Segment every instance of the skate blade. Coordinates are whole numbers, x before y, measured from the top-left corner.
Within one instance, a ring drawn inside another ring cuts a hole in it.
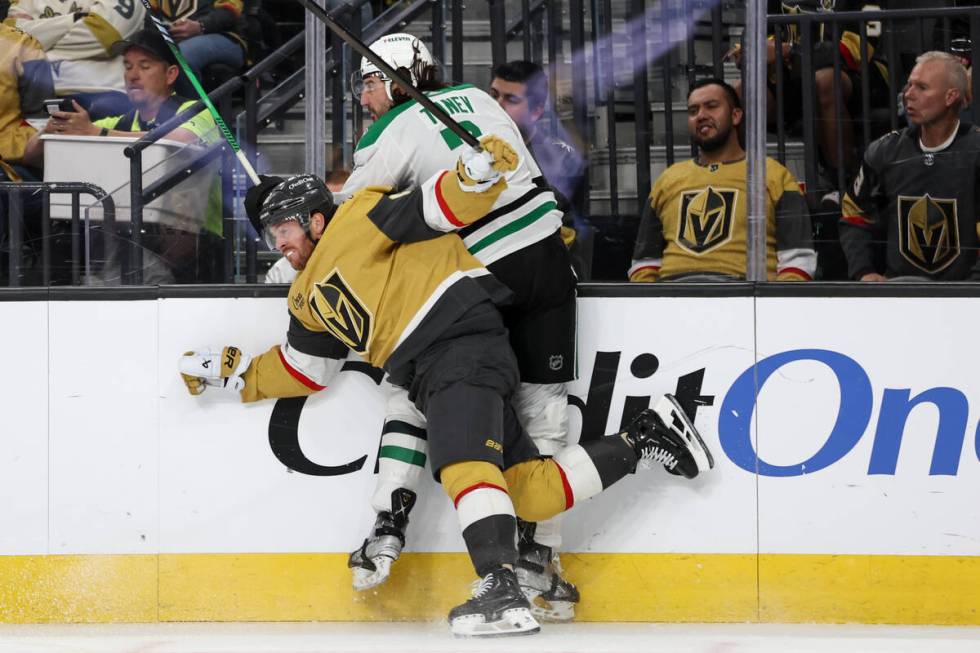
[[[708,471],[714,467],[714,460],[712,455],[695,427],[673,395],[664,394],[653,409],[666,424],[673,424],[675,415],[684,424],[683,437],[698,467],[699,472]]]
[[[356,567],[352,568],[352,586],[355,591],[364,591],[372,589],[385,583],[390,574],[391,559],[382,556],[373,560],[376,567],[375,571],[368,570],[360,567]]]
[[[575,616],[575,603],[568,601],[548,601],[542,598],[538,597],[531,602],[531,613],[534,618],[539,621],[552,622],[569,622],[573,620]]]
[[[450,624],[452,634],[456,637],[463,638],[520,636],[534,634],[540,631],[540,626],[527,608],[514,608],[503,612],[499,620],[491,622],[484,622],[481,615],[472,615],[455,619]]]

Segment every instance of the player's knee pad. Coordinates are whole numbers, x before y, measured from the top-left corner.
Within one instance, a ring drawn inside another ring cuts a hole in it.
[[[526,521],[539,522],[546,520],[565,510],[571,506],[570,496],[560,468],[552,459],[537,459],[522,462],[509,467],[503,474],[510,492],[517,516]]]
[[[378,461],[378,475],[375,491],[372,497],[372,505],[376,511],[391,510],[390,499],[392,492],[398,488],[406,488],[418,493],[428,453],[426,426],[424,416],[419,412],[408,398],[408,393],[404,389],[395,387],[391,391],[388,398],[385,421],[382,430]]]
[[[468,526],[482,519],[496,515],[505,515],[514,516],[514,508],[508,492],[508,485],[502,472],[495,464],[479,461],[465,461],[448,465],[440,469],[440,481],[456,508],[461,527],[464,531]]]
[[[541,384],[521,383],[512,400],[515,410],[522,425],[534,441],[542,455],[552,456],[565,447],[568,428],[567,399],[567,388],[565,384]]]

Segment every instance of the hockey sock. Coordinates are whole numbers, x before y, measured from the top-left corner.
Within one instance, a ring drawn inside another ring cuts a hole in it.
[[[404,488],[417,492],[427,456],[426,430],[409,422],[390,416],[383,427],[378,459],[378,476],[372,502],[375,511],[390,510],[390,497],[395,489]]]
[[[446,466],[440,470],[440,480],[455,505],[464,541],[477,574],[482,577],[504,564],[515,565],[517,560],[517,528],[514,508],[507,490],[507,484],[501,471],[494,465],[485,462],[467,461]]]
[[[622,434],[618,433],[567,448],[556,456],[570,477],[580,471],[587,476],[590,465],[594,468],[601,485],[600,491],[609,487],[633,471],[636,467],[638,460],[635,450],[623,439]],[[599,493],[597,492],[581,497],[576,493],[576,500],[583,500]],[[578,448],[582,451],[571,451]],[[569,455],[564,455],[567,450]]]

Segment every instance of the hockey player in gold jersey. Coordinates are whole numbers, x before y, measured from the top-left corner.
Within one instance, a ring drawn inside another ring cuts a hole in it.
[[[244,402],[270,397],[303,396],[324,388],[350,349],[388,372],[392,382],[404,386],[427,420],[431,470],[453,501],[464,540],[480,582],[472,598],[449,612],[451,630],[462,637],[533,633],[539,629],[512,570],[518,558],[516,516],[533,521],[544,520],[592,496],[635,470],[640,460],[661,462],[670,471],[691,478],[713,466],[711,455],[677,402],[668,396],[633,420],[625,432],[562,450],[552,458],[542,458],[517,419],[509,400],[519,381],[517,363],[495,302],[506,301],[507,292],[467,250],[459,238],[446,233],[454,222],[470,223],[482,217],[507,185],[504,174],[516,168],[517,156],[504,140],[491,136],[483,138],[484,153],[466,152],[453,172],[443,171],[418,187],[396,192],[380,187],[364,188],[338,208],[320,179],[306,175],[279,182],[260,203],[259,225],[301,272],[289,289],[288,304],[291,320],[286,343],[253,358],[233,346],[189,353],[180,360],[179,369],[190,392],[196,396],[211,386],[236,391]]]
[[[629,276],[631,281],[674,280],[692,276],[743,279],[746,273],[747,212],[745,152],[739,141],[738,130],[743,114],[735,91],[722,80],[708,79],[696,83],[688,96],[688,128],[693,141],[699,146],[698,159],[672,165],[657,179],[642,217]],[[809,215],[797,182],[786,168],[771,158],[766,160],[766,232],[768,276],[770,280],[811,280],[816,267]]]

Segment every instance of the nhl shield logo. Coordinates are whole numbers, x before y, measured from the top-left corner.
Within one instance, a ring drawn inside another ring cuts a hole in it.
[[[549,356],[549,366],[550,370],[555,371],[562,369],[564,363],[562,354],[557,354]]]
[[[680,199],[677,244],[695,254],[703,254],[727,242],[732,236],[735,208],[738,196],[738,189],[716,188],[709,186],[703,189],[684,192]]]
[[[352,350],[358,353],[365,353],[371,338],[371,331],[373,324],[373,316],[350,288],[336,268],[322,282],[315,284],[310,303],[313,314],[328,330]]]
[[[913,196],[898,196],[899,250],[902,256],[914,266],[924,272],[932,274],[942,271],[958,257],[960,245],[957,216],[957,203],[955,199],[933,198],[927,194],[921,197]]]

